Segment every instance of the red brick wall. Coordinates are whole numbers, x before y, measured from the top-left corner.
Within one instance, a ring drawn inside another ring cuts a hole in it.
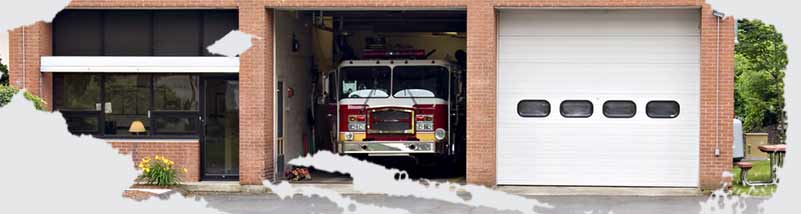
[[[240,8],[239,17],[240,30],[258,37],[253,39],[253,46],[240,57],[240,71],[239,75],[240,99],[240,183],[245,184],[255,184],[260,185],[263,180],[273,178],[273,96],[273,70],[272,43],[267,41],[272,41],[272,13],[267,11],[262,5],[254,3],[243,4]]]
[[[732,121],[734,117],[734,28],[736,20],[730,16],[720,23],[720,71],[719,82],[720,98],[716,101],[717,87],[717,37],[717,18],[712,15],[712,8],[705,4],[701,11],[701,85],[701,105],[700,114],[701,118],[700,143],[700,187],[706,189],[713,189],[720,188],[722,180],[728,182],[728,180],[721,179],[723,171],[730,171],[732,164],[732,151],[733,133]],[[719,139],[720,156],[714,156],[716,143]],[[716,110],[718,110],[719,128],[716,123]],[[719,109],[715,109],[718,102]]]
[[[496,44],[496,8],[522,7],[703,7],[702,30],[701,102],[700,185],[706,187],[718,186],[722,172],[730,167],[731,158],[731,132],[731,120],[733,113],[733,18],[722,24],[723,53],[721,58],[720,139],[721,157],[714,156],[716,130],[715,125],[715,64],[714,52],[716,43],[712,40],[716,30],[710,7],[701,0],[622,0],[597,1],[575,0],[448,0],[437,1],[423,0],[398,1],[394,0],[333,0],[329,1],[307,0],[286,1],[281,0],[73,0],[68,6],[75,8],[239,8],[240,30],[261,37],[253,40],[254,46],[240,57],[240,154],[241,184],[260,184],[261,180],[273,178],[273,76],[272,13],[267,8],[298,7],[321,8],[336,7],[383,8],[389,7],[408,8],[467,8],[468,18],[468,100],[467,180],[472,183],[495,185],[496,144],[495,138]],[[43,23],[38,23],[32,27],[26,28],[26,67],[28,78],[26,85],[33,92],[39,92],[39,55],[50,55],[50,25]],[[21,29],[16,29],[10,34],[11,76],[12,83],[21,79],[20,67],[22,56],[20,49]],[[45,77],[43,92],[49,101],[51,82],[50,77]]]
[[[467,98],[467,147],[466,175],[467,182],[492,186],[496,184],[496,77],[496,11],[490,3],[476,4],[469,5],[467,12]]]
[[[139,161],[145,157],[149,157],[153,158],[155,155],[164,156],[168,159],[175,162],[175,167],[179,169],[185,168],[189,171],[181,175],[182,180],[185,182],[194,182],[199,181],[200,171],[200,165],[199,142],[110,142],[113,148],[118,149],[121,154],[132,154],[132,166],[136,167]]]
[[[19,88],[25,88],[30,92],[41,97],[48,102],[47,106],[49,109],[51,102],[52,75],[42,75],[40,72],[40,56],[45,56],[52,55],[51,26],[49,23],[41,22],[36,23],[9,31],[9,60],[3,63],[8,63],[9,67],[9,79],[10,84]],[[25,47],[23,56],[23,42]],[[24,43],[23,40],[23,33],[24,35]]]

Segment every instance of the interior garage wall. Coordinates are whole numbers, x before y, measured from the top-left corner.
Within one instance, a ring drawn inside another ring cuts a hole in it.
[[[284,161],[288,161],[304,154],[304,144],[311,142],[312,136],[307,122],[309,109],[312,102],[312,50],[313,46],[311,37],[312,33],[311,17],[300,12],[276,10],[274,14],[275,20],[275,57],[276,81],[283,81],[283,88],[281,93],[284,98],[283,107],[283,147]],[[293,37],[297,41],[298,49],[293,52]],[[294,96],[289,97],[290,87],[294,92]],[[277,166],[286,166],[286,162]]]

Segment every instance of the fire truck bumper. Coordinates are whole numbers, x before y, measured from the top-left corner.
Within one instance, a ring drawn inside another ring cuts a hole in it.
[[[339,142],[339,151],[346,154],[359,154],[392,155],[417,154],[430,154],[445,153],[445,147],[446,142],[438,142],[440,143],[432,142],[410,141],[365,141],[361,142]]]

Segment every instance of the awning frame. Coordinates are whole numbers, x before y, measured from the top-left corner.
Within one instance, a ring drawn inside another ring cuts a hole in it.
[[[40,71],[44,73],[239,73],[239,58],[211,56],[185,57],[159,56],[154,57],[150,56],[137,56],[133,57],[123,56],[41,56]]]

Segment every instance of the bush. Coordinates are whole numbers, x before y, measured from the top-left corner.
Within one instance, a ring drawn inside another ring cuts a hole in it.
[[[174,166],[174,162],[164,157],[156,155],[152,160],[150,157],[143,158],[139,163],[137,167],[144,171],[142,171],[142,175],[139,176],[139,180],[140,179],[148,184],[152,185],[163,186],[171,186],[180,184],[180,179],[178,176],[178,170]],[[182,172],[185,173],[187,172],[187,168],[182,168]]]
[[[12,97],[20,90],[12,86],[4,85],[0,85],[0,106],[3,106],[10,102]],[[24,94],[25,98],[33,102],[37,110],[45,110],[46,102],[41,98],[26,91]]]

